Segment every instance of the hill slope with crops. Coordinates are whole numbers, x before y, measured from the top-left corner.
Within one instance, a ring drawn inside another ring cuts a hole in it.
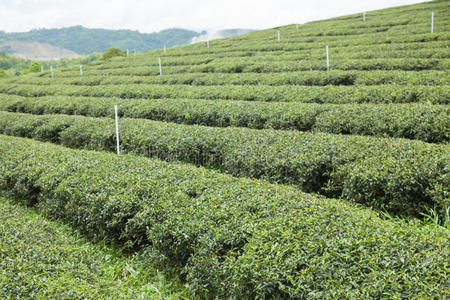
[[[0,189],[6,196],[23,200],[27,205],[36,206],[47,216],[65,221],[93,239],[105,239],[129,252],[141,251],[155,267],[177,271],[195,297],[281,298],[444,298],[449,296],[448,282],[450,247],[450,146],[450,6],[447,1],[434,1],[301,24],[295,24],[254,32],[241,36],[93,62],[82,67],[70,67],[0,81]],[[120,156],[116,154],[115,104],[118,108]]]

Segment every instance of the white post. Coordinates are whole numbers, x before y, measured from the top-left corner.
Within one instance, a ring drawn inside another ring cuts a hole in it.
[[[366,19],[366,12],[363,12],[363,20],[365,23]]]
[[[127,58],[129,55],[129,50],[127,48],[126,53]]]
[[[43,65],[41,65],[41,69],[40,67],[41,71],[42,74],[44,70],[44,69]]]
[[[329,59],[329,55],[328,44],[326,47],[326,52],[327,66],[327,71],[331,70],[330,69]]]
[[[278,42],[280,42],[280,31],[277,31]]]
[[[208,39],[206,42],[206,43],[208,50],[210,48],[209,41]]]
[[[116,136],[116,146],[117,154],[120,154],[119,137],[119,133],[118,116],[118,109],[117,105],[114,106],[115,110],[115,120]]]
[[[80,64],[80,76],[83,76],[82,64],[81,66]]]
[[[162,71],[161,58],[160,57],[158,58],[159,66],[160,76],[162,76]]]
[[[299,27],[297,23],[296,25],[296,29],[298,32],[298,27]]]
[[[434,12],[432,12],[431,17],[431,33],[434,33]]]
[[[164,44],[164,53],[166,53],[166,44]]]
[[[51,76],[53,79],[54,75],[52,64],[50,67]]]

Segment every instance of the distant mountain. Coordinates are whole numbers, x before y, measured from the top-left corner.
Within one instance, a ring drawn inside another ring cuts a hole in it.
[[[11,41],[32,42],[44,43],[61,48],[67,49],[79,54],[89,54],[95,52],[102,52],[111,47],[117,47],[123,49],[135,49],[139,52],[151,49],[161,48],[165,45],[168,47],[190,43],[192,38],[207,33],[175,28],[165,30],[155,33],[141,33],[137,31],[125,30],[91,29],[80,26],[71,27],[56,29],[35,29],[28,32],[12,33],[6,33],[0,30],[0,44]],[[12,53],[6,49],[5,52]]]

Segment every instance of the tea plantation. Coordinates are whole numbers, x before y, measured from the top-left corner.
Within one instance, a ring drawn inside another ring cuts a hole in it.
[[[33,234],[30,229],[5,216],[17,212],[16,217],[30,220],[22,204],[38,209],[40,222],[54,222],[54,228],[70,225],[72,238],[53,234],[56,239],[79,239],[80,232],[90,243],[100,241],[123,252],[112,262],[102,262],[103,249],[89,244],[88,261],[70,263],[79,254],[54,256],[54,273],[67,268],[67,283],[50,279],[44,284],[33,284],[34,270],[22,273],[20,280],[13,283],[15,268],[5,267],[0,274],[0,295],[13,298],[28,290],[47,298],[67,286],[76,298],[110,297],[112,292],[129,299],[158,294],[144,293],[157,277],[142,272],[114,287],[107,271],[95,281],[84,283],[99,267],[116,270],[126,262],[155,269],[177,278],[167,282],[167,298],[377,299],[444,299],[450,297],[450,26],[450,2],[434,1],[368,12],[331,19],[258,31],[236,37],[172,48],[94,62],[86,66],[65,68],[0,81],[0,193],[8,199],[0,201],[0,242],[12,240],[0,256],[17,264],[25,259],[14,251],[37,241],[30,262],[47,260],[54,248],[38,250],[45,237],[37,225],[35,238],[17,238]],[[115,104],[118,108],[121,155],[116,154]],[[85,264],[94,264],[97,269],[76,273],[72,268],[86,269]],[[72,276],[80,276],[81,284],[77,287]],[[14,232],[6,232],[5,226],[13,226]],[[71,251],[72,241],[63,251]],[[431,12],[435,21],[431,30]]]

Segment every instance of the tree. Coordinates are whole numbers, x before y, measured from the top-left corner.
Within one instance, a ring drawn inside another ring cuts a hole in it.
[[[113,57],[120,56],[126,56],[125,51],[122,51],[121,49],[114,47],[110,47],[112,48],[107,49],[100,58],[102,60],[107,60]]]
[[[4,78],[8,77],[7,73],[3,70],[1,68],[0,71],[0,78]]]
[[[33,61],[30,65],[29,71],[32,73],[35,73],[40,72],[42,64],[36,61]]]

